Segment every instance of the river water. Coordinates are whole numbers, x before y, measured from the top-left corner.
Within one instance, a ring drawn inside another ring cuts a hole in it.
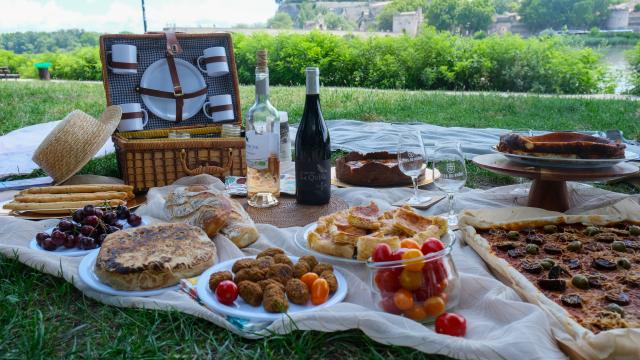
[[[607,46],[609,47],[596,48],[595,50],[602,54],[601,63],[606,66],[608,78],[614,79],[616,84],[615,93],[620,94],[630,90],[633,88],[632,81],[632,71],[631,66],[627,60],[625,53],[628,50],[633,49],[633,46]]]

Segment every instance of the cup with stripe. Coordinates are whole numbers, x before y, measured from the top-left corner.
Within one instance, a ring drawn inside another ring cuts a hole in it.
[[[211,119],[215,122],[221,122],[225,121],[234,120],[234,112],[231,95],[226,94],[224,95],[220,95],[210,96],[208,101],[203,105],[203,111],[206,116]]]
[[[229,69],[226,54],[225,47],[213,47],[205,49],[203,52],[205,54],[197,58],[197,64],[200,70],[208,75],[212,77],[225,75],[225,74],[229,73]]]
[[[137,74],[137,49],[135,45],[119,44],[113,44],[110,51],[106,51],[108,58],[110,54],[111,61],[107,63],[107,67],[115,74]]]
[[[120,104],[122,111],[122,116],[120,122],[118,126],[118,130],[122,132],[143,130],[146,125],[148,121],[148,114],[146,110],[141,108],[140,103],[128,103],[126,104]]]

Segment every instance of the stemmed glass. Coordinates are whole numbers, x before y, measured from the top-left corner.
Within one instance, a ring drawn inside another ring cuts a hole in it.
[[[414,194],[406,203],[410,205],[418,205],[431,200],[431,197],[420,196],[418,193],[418,186],[417,182],[419,177],[424,174],[427,167],[427,158],[420,130],[412,132],[405,132],[398,135],[397,150],[397,154],[399,169],[406,175],[412,178],[414,190]]]
[[[465,184],[467,177],[466,166],[460,143],[456,142],[444,142],[436,145],[432,156],[433,158],[432,163],[434,174],[434,178],[437,170],[441,176],[434,181],[436,187],[447,194],[449,203],[448,220],[449,225],[457,225],[457,219],[453,208],[455,192],[461,190]]]

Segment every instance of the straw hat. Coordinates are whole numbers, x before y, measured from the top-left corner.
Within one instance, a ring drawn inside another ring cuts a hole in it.
[[[75,110],[68,114],[51,132],[37,148],[32,159],[38,165],[50,176],[54,179],[55,184],[63,183],[78,172],[98,152],[115,130],[119,123],[122,113],[120,106],[109,106],[98,120],[79,110]]]

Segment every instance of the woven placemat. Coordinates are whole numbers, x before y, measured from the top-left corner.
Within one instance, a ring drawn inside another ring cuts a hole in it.
[[[248,206],[246,198],[233,198],[241,203],[251,217],[256,223],[269,224],[281,228],[297,226],[305,226],[313,222],[317,221],[319,217],[327,215],[337,211],[343,210],[348,208],[348,204],[342,199],[334,195],[328,204],[317,206],[297,204],[295,198],[280,196],[278,205],[271,208],[261,209]]]

